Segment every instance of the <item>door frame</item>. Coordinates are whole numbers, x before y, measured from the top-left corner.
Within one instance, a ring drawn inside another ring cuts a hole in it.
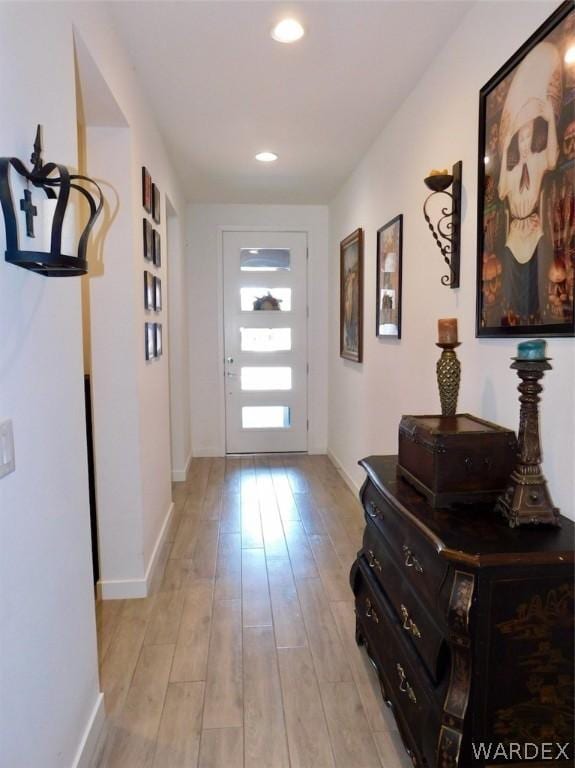
[[[217,455],[226,456],[226,410],[225,387],[225,335],[224,312],[224,236],[226,232],[274,232],[291,234],[296,233],[305,234],[307,250],[306,269],[306,305],[307,309],[306,324],[307,368],[306,379],[306,401],[308,424],[313,425],[310,416],[310,401],[309,390],[310,386],[309,373],[309,364],[310,348],[309,329],[310,311],[309,306],[310,288],[309,281],[310,273],[309,264],[310,242],[310,228],[300,227],[273,226],[269,225],[264,226],[254,225],[250,226],[244,225],[218,225],[218,252],[217,265],[218,271],[217,290],[218,336],[218,417],[220,426],[218,439],[220,451]],[[307,451],[309,454],[310,436],[310,430],[308,427]]]

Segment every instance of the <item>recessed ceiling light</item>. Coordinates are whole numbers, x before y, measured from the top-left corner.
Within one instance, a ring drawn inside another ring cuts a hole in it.
[[[567,50],[565,54],[564,59],[565,63],[570,64],[571,64],[575,63],[575,45],[571,45]]]
[[[259,161],[265,163],[277,161],[278,157],[276,153],[268,151],[262,151],[255,155],[255,159]]]
[[[292,43],[302,38],[304,34],[304,28],[298,21],[292,18],[286,18],[277,24],[273,29],[271,33],[272,38],[277,41],[283,43]]]

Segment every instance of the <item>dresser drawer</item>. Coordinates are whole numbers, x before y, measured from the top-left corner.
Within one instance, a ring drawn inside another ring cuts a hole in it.
[[[435,622],[427,609],[410,586],[404,575],[391,556],[387,547],[383,542],[380,532],[373,521],[368,520],[364,534],[362,557],[382,588],[384,593],[395,610],[396,616],[405,636],[411,643],[423,662],[435,685],[439,683],[447,671],[448,651],[444,634]]]
[[[356,612],[364,640],[381,676],[386,695],[390,700],[405,740],[414,753],[419,765],[434,765],[441,719],[440,714],[441,708],[425,672],[410,646],[402,635],[402,630],[387,599],[378,586],[364,561],[360,559],[355,582]]]
[[[367,519],[373,523],[383,537],[392,556],[418,596],[425,600],[432,613],[437,610],[438,597],[448,570],[448,563],[440,557],[435,548],[410,519],[391,506],[370,481],[364,487],[362,499]]]

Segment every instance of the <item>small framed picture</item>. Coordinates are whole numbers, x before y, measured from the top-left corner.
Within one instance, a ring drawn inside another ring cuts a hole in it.
[[[378,230],[377,237],[377,270],[376,281],[377,285],[376,322],[376,336],[401,338],[401,280],[402,258],[402,230],[403,216],[401,213]]]
[[[359,363],[362,362],[363,316],[363,229],[357,229],[340,243],[340,357]]]
[[[146,167],[142,167],[142,202],[143,206],[147,213],[152,213],[152,181],[151,176],[149,172]]]
[[[155,184],[152,184],[152,212],[153,218],[155,223],[159,224],[161,219],[160,208],[160,192],[158,188]]]
[[[146,310],[153,310],[155,307],[155,287],[154,282],[155,278],[149,271],[145,270],[144,273],[144,302]]]
[[[159,231],[155,230],[153,232],[153,262],[156,267],[161,267],[161,239]]]
[[[144,218],[143,221],[143,250],[144,258],[148,261],[153,261],[153,232],[152,227],[148,219]]]
[[[162,356],[162,324],[158,323],[154,323],[155,331],[155,348],[154,346],[155,356],[158,358]]]
[[[152,360],[155,356],[156,341],[155,340],[155,324],[146,322],[145,325],[145,358],[147,361]]]
[[[154,277],[154,303],[153,307],[156,312],[161,311],[162,307],[162,298],[161,279],[157,277]]]

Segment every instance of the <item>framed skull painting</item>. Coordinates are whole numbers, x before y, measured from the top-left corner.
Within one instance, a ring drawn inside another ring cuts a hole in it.
[[[566,1],[553,14],[480,91],[479,128],[477,314],[477,336],[574,336],[575,204],[575,5]]]

